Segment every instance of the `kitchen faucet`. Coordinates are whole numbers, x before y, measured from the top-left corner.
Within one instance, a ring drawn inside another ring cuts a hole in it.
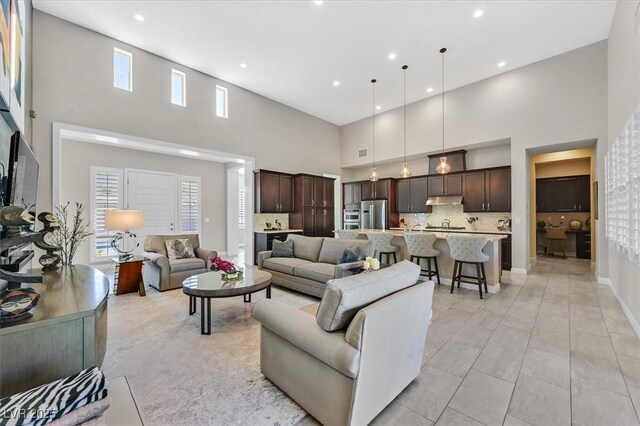
[[[442,220],[441,225],[442,228],[449,228],[450,226],[450,220],[446,218]]]

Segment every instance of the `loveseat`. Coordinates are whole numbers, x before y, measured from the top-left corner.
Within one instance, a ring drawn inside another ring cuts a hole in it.
[[[372,421],[394,398],[420,374],[425,343],[430,320],[434,282],[419,282],[420,267],[407,260],[381,270],[329,281],[314,318],[307,308],[299,309],[273,299],[265,299],[254,304],[253,317],[261,323],[260,364],[262,373],[321,423],[327,425],[365,425]]]
[[[199,236],[196,234],[184,234],[182,235],[149,235],[145,237],[144,244],[144,257],[149,260],[143,264],[143,278],[144,282],[160,291],[181,288],[183,280],[188,277],[209,271],[211,264],[210,258],[217,256],[217,252],[200,247]],[[188,239],[194,249],[195,257],[169,260],[165,240]]]
[[[358,247],[363,255],[371,256],[370,242],[366,240],[351,240],[317,237],[310,237],[294,234],[289,234],[286,241],[293,241],[293,257],[272,257],[272,251],[259,252],[257,261],[258,267],[272,274],[272,283],[276,284],[317,297],[322,297],[327,283],[331,279],[340,278],[348,275],[348,271],[362,266],[363,261],[340,263],[343,254],[346,249]]]

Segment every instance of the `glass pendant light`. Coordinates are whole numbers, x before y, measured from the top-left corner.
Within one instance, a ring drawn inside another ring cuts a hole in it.
[[[375,113],[376,109],[375,98],[375,88],[376,78],[371,80],[372,85],[372,89],[373,111],[372,118],[373,134],[372,138],[373,142],[373,159],[371,175],[370,174],[369,180],[374,182],[379,180],[379,176],[376,171],[375,154]]]
[[[407,162],[407,142],[406,137],[407,129],[406,131],[407,125],[406,110],[407,106],[406,95],[406,71],[409,65],[402,65],[403,73],[404,95],[404,160],[400,174],[401,178],[408,178],[412,174]]]
[[[448,160],[445,154],[445,106],[444,102],[445,92],[444,82],[445,66],[444,55],[447,50],[446,48],[443,48],[439,50],[442,55],[442,93],[441,97],[442,101],[442,155],[440,158],[440,163],[436,167],[436,172],[439,174],[446,174],[451,171],[451,167],[447,160]]]

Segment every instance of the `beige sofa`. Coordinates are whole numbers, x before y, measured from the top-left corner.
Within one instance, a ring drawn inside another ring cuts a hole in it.
[[[418,282],[420,267],[410,262],[404,261],[379,271],[330,281],[315,317],[307,312],[275,300],[265,299],[255,303],[253,317],[261,323],[260,361],[263,374],[324,425],[365,425],[372,421],[397,395],[419,375],[431,312],[434,282]]]
[[[210,259],[217,256],[217,252],[200,247],[199,238],[197,234],[186,234],[182,235],[149,235],[145,237],[144,246],[144,256],[149,260],[143,264],[143,278],[144,282],[160,291],[181,288],[183,280],[190,276],[206,272],[208,272],[211,264]],[[169,260],[167,253],[165,240],[180,239],[186,238],[190,240],[196,256],[195,258]]]
[[[363,261],[338,264],[345,249],[359,246],[365,255],[370,255],[370,242],[366,240],[351,240],[317,237],[310,237],[294,234],[289,234],[286,241],[293,240],[294,257],[286,258],[280,257],[274,258],[271,251],[258,252],[258,267],[271,273],[273,283],[299,291],[317,297],[323,297],[326,284],[329,280],[345,276],[346,271],[362,266]]]

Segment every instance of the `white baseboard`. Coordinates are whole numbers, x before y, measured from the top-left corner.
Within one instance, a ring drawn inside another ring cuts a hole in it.
[[[527,269],[523,268],[514,268],[512,267],[510,272],[513,273],[517,274],[526,275],[528,274]]]
[[[628,320],[635,332],[640,339],[640,323],[633,315],[617,291],[617,290],[610,279],[605,277],[598,277],[597,280],[598,284],[607,285],[611,290]]]
[[[487,286],[488,293],[498,293],[500,290],[500,283],[495,284]],[[477,284],[473,284],[469,283],[461,282],[461,287],[467,289],[474,290],[478,291],[478,287]],[[444,285],[449,285],[449,287],[451,283],[451,279],[447,278],[441,278],[441,283]],[[437,286],[437,281],[434,281],[436,284]]]

